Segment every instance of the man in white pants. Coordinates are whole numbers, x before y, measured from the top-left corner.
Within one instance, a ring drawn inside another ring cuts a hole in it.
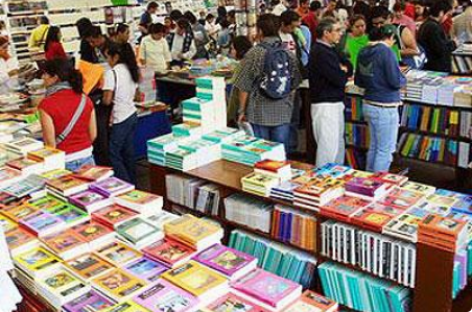
[[[317,144],[316,166],[320,167],[328,163],[333,162],[343,164],[345,155],[344,136],[344,91],[347,80],[352,74],[352,66],[346,58],[339,55],[334,48],[334,45],[339,42],[341,35],[341,25],[331,18],[326,18],[321,21],[316,29],[318,39],[314,45],[310,54],[309,77],[311,96],[311,112],[314,136]]]

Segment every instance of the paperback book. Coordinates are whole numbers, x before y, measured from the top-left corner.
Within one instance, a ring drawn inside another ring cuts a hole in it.
[[[144,254],[151,259],[158,261],[164,264],[169,267],[174,268],[182,265],[188,261],[195,254],[195,250],[185,245],[173,240],[166,238],[166,239],[159,241],[144,249],[143,250]]]
[[[66,263],[67,266],[83,279],[88,282],[95,278],[109,272],[115,267],[92,252],[78,257],[68,261]]]
[[[128,192],[134,190],[134,185],[128,183],[115,177],[111,177],[102,181],[97,182],[91,185],[90,188],[100,193],[105,196],[110,197],[114,197]]]
[[[142,256],[141,253],[122,243],[118,242],[114,242],[99,249],[96,252],[101,258],[117,267],[121,267],[126,264],[134,260],[138,259]]]
[[[92,213],[92,220],[93,220],[106,226],[110,229],[113,230],[119,225],[124,222],[131,219],[135,218],[138,214],[135,212],[126,208],[115,205],[107,207]]]
[[[61,258],[66,261],[88,252],[89,252],[89,247],[86,241],[85,241],[78,236],[72,230],[68,230],[63,232],[57,233],[50,236],[43,237],[42,240],[50,250]]]
[[[92,284],[99,290],[105,294],[109,297],[118,302],[122,302],[131,298],[140,292],[146,287],[146,283],[134,277],[130,274],[123,271],[117,268],[112,270],[110,272],[92,280]]]
[[[113,204],[113,199],[106,197],[95,191],[87,190],[88,191],[81,192],[77,194],[70,197],[69,200],[71,203],[85,210],[89,213],[92,213],[96,211],[111,205]]]
[[[76,226],[71,229],[76,233],[76,235],[87,242],[88,242],[89,246],[91,250],[95,250],[103,246],[114,242],[115,238],[115,233],[107,227],[101,224],[91,221],[93,222],[87,222]]]
[[[134,190],[119,196],[115,198],[115,203],[121,206],[128,208],[141,214],[141,215],[148,216],[159,214],[162,210],[163,202],[163,197],[137,190]]]
[[[101,311],[111,307],[115,304],[115,302],[102,295],[98,291],[92,290],[85,294],[69,302],[62,307],[67,312],[76,312]]]
[[[115,227],[118,234],[118,238],[127,244],[139,250],[140,250],[164,238],[164,232],[150,223],[144,219],[140,217],[136,217],[121,223]]]
[[[161,274],[169,269],[168,267],[160,263],[145,257],[136,260],[124,266],[124,270],[130,273],[134,276],[142,280],[146,281],[150,283],[156,282],[159,278]]]

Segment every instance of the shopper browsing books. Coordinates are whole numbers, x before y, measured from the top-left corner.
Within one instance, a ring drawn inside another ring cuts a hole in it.
[[[393,153],[395,152],[398,133],[399,121],[399,115],[398,108],[401,104],[400,89],[406,84],[406,80],[401,72],[394,53],[391,48],[395,41],[396,28],[392,25],[386,25],[380,28],[373,28],[369,35],[370,45],[362,50],[358,57],[357,69],[354,83],[365,90],[363,112],[369,126],[370,131],[370,147],[367,156],[366,170],[370,171],[388,171],[393,158]]]
[[[18,62],[16,58],[12,58],[9,53],[9,42],[7,37],[0,37],[0,95],[9,93],[9,87],[13,81],[13,77],[19,74],[18,73],[19,66]]]
[[[116,25],[114,34],[112,40],[117,43],[122,44],[128,43],[130,40],[131,31],[128,25],[124,23],[120,23]]]
[[[47,34],[50,26],[49,25],[49,19],[45,16],[41,16],[39,19],[39,26],[32,30],[30,37],[29,36],[28,48],[33,49],[38,49],[43,47],[46,40]]]
[[[177,20],[175,32],[169,34],[167,38],[172,57],[172,62],[176,65],[182,65],[185,60],[190,60],[196,55],[197,51],[193,34],[189,22],[184,18]]]
[[[146,36],[141,42],[139,53],[139,59],[142,65],[152,69],[156,74],[164,74],[169,68],[172,58],[170,53],[168,44],[164,37],[165,33],[165,26],[160,23],[152,24],[149,28],[149,36]]]
[[[47,61],[43,69],[44,71],[43,78],[47,88],[46,97],[39,106],[40,120],[43,132],[43,138],[46,145],[52,147],[60,149],[66,153],[66,168],[71,171],[75,171],[85,165],[90,165],[95,164],[92,155],[92,144],[97,135],[95,115],[93,104],[89,98],[82,91],[82,76],[67,60],[61,59],[54,59],[56,60]]]
[[[103,104],[108,105],[113,105],[112,109],[111,122],[112,125],[109,146],[110,158],[116,177],[131,183],[135,183],[134,138],[138,121],[134,102],[139,80],[139,70],[133,50],[130,44],[126,44],[122,45],[114,43],[110,43],[105,51],[108,63],[113,68],[105,73]]]

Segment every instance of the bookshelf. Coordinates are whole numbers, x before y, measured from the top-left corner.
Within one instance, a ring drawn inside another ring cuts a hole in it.
[[[454,300],[452,296],[452,284],[454,260],[454,254],[419,243],[416,244],[417,256],[416,285],[413,291],[413,312],[433,311],[438,312],[456,312],[469,311],[472,307],[472,299],[469,295],[472,291],[470,285]],[[150,172],[151,192],[163,196],[165,200],[165,208],[170,209],[172,203],[167,200],[166,187],[166,174],[178,173],[189,177],[201,179],[219,185],[228,190],[223,197],[236,192],[251,196],[256,196],[243,191],[240,180],[244,176],[253,171],[252,167],[230,162],[224,160],[220,160],[187,172],[182,172],[156,165],[150,164]],[[184,207],[178,207],[185,212],[194,213],[222,223],[227,228],[233,228],[242,229],[269,239],[274,240],[269,234],[250,229],[242,225],[227,221],[221,213],[216,216],[208,214],[204,215]],[[317,219],[318,226],[315,234],[316,238],[316,249],[313,253],[318,260],[319,264],[329,261],[334,262],[329,258],[321,255],[321,246],[320,242],[321,232],[321,223],[330,219],[320,215],[316,212],[309,210]],[[346,265],[347,268],[370,275],[372,274],[355,265]],[[271,203],[274,199],[257,196]],[[295,209],[303,210],[295,206],[290,205]]]
[[[465,49],[464,46],[461,46],[452,53],[452,69],[454,74],[468,75],[472,75],[472,51],[469,50],[471,49]]]

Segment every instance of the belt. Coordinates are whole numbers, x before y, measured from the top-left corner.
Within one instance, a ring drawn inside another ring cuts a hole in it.
[[[376,107],[391,109],[397,108],[402,105],[400,104],[402,103],[397,104],[387,105],[383,105],[370,102],[366,101],[364,101],[364,104],[370,105]]]

